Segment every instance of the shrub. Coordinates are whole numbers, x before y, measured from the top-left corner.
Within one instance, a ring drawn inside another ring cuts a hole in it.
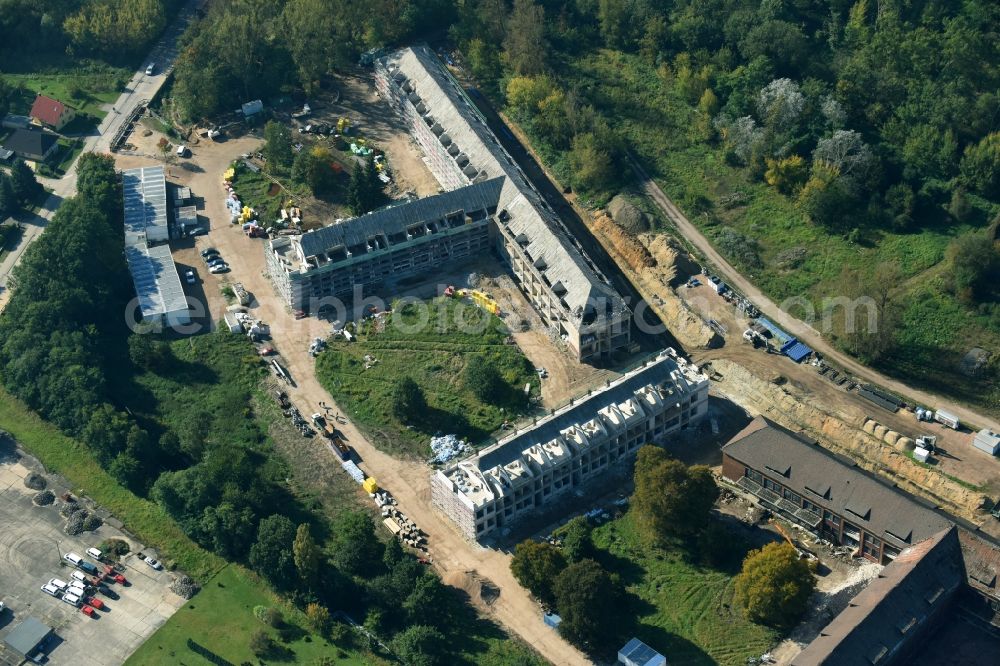
[[[252,652],[258,657],[262,657],[270,652],[275,646],[273,638],[264,630],[258,629],[250,636],[249,646]]]
[[[23,482],[26,487],[33,490],[42,490],[46,488],[47,483],[45,477],[36,473],[32,472],[25,476]]]
[[[49,490],[43,490],[35,495],[33,498],[33,503],[39,506],[46,506],[50,505],[54,502],[55,498],[54,494]]]

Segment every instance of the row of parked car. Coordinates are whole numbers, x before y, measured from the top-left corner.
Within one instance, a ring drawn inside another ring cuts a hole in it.
[[[223,259],[217,249],[212,246],[201,251],[201,255],[203,259],[208,267],[210,273],[215,274],[230,272],[229,265]]]
[[[113,566],[104,563],[102,552],[95,548],[88,548],[85,553],[99,563],[100,567],[73,552],[64,554],[63,559],[77,569],[70,572],[70,582],[54,577],[40,587],[41,591],[81,610],[86,615],[93,616],[96,610],[104,609],[106,604],[97,596],[97,592],[111,599],[119,599],[118,594],[108,587],[108,583],[113,582],[123,585],[127,583],[126,577],[117,572]]]

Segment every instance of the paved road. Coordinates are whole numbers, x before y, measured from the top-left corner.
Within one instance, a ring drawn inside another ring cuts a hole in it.
[[[131,78],[108,114],[92,134],[85,136],[83,152],[109,152],[111,140],[136,108],[154,97],[165,82],[176,58],[178,38],[194,18],[197,11],[208,0],[191,0],[163,35]],[[23,221],[24,231],[17,247],[5,256],[0,264],[0,309],[5,305],[9,294],[7,284],[11,270],[19,261],[25,250],[44,230],[45,226],[64,199],[73,196],[76,190],[75,162],[61,179],[39,179],[52,192],[37,214]],[[145,76],[145,68],[151,61],[158,65],[153,76]]]
[[[634,158],[630,156],[632,164],[645,190],[677,228],[680,234],[691,243],[714,265],[717,272],[726,282],[745,294],[766,316],[828,359],[860,378],[884,387],[906,398],[908,402],[916,402],[935,408],[944,408],[958,416],[965,424],[973,424],[976,428],[987,427],[1000,432],[1000,422],[994,419],[957,404],[946,398],[915,389],[866,366],[835,348],[812,327],[782,310],[727,261],[673,203]]]

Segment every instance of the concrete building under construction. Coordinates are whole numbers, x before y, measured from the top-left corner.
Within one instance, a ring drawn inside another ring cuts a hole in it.
[[[470,540],[481,540],[500,533],[570,493],[583,488],[634,461],[638,448],[647,443],[660,443],[679,430],[699,421],[707,413],[708,378],[669,348],[649,362],[547,416],[523,431],[514,433],[469,458],[453,464],[432,474],[432,503],[455,523],[463,535]]]
[[[267,249],[267,267],[278,292],[293,309],[309,310],[315,299],[351,294],[357,286],[373,291],[387,278],[432,271],[492,248],[509,265],[519,285],[548,326],[556,330],[582,361],[597,362],[630,345],[630,311],[623,299],[600,272],[486,125],[485,121],[458,84],[427,46],[402,49],[375,61],[376,88],[409,125],[411,134],[422,148],[424,159],[445,193],[394,206],[298,236],[273,239]]]

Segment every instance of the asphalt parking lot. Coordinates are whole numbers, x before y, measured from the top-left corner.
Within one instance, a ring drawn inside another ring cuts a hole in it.
[[[8,607],[0,616],[0,666],[21,663],[19,655],[13,654],[3,643],[4,637],[25,618],[32,616],[55,630],[46,649],[50,656],[47,663],[89,666],[118,665],[166,621],[185,601],[168,589],[174,576],[166,571],[154,571],[135,556],[141,545],[107,523],[94,531],[71,536],[64,532],[59,499],[49,506],[41,507],[32,504],[36,492],[24,486],[24,477],[31,471],[42,471],[32,459],[20,457],[11,447],[0,452],[0,598]],[[119,596],[117,600],[97,595],[107,605],[91,619],[74,607],[41,591],[39,587],[53,577],[68,581],[73,568],[61,558],[67,551],[84,555],[86,549],[108,538],[120,538],[130,543],[133,551],[122,560],[129,585],[109,584],[110,588]],[[48,487],[58,498],[64,490],[57,479],[47,474]]]

